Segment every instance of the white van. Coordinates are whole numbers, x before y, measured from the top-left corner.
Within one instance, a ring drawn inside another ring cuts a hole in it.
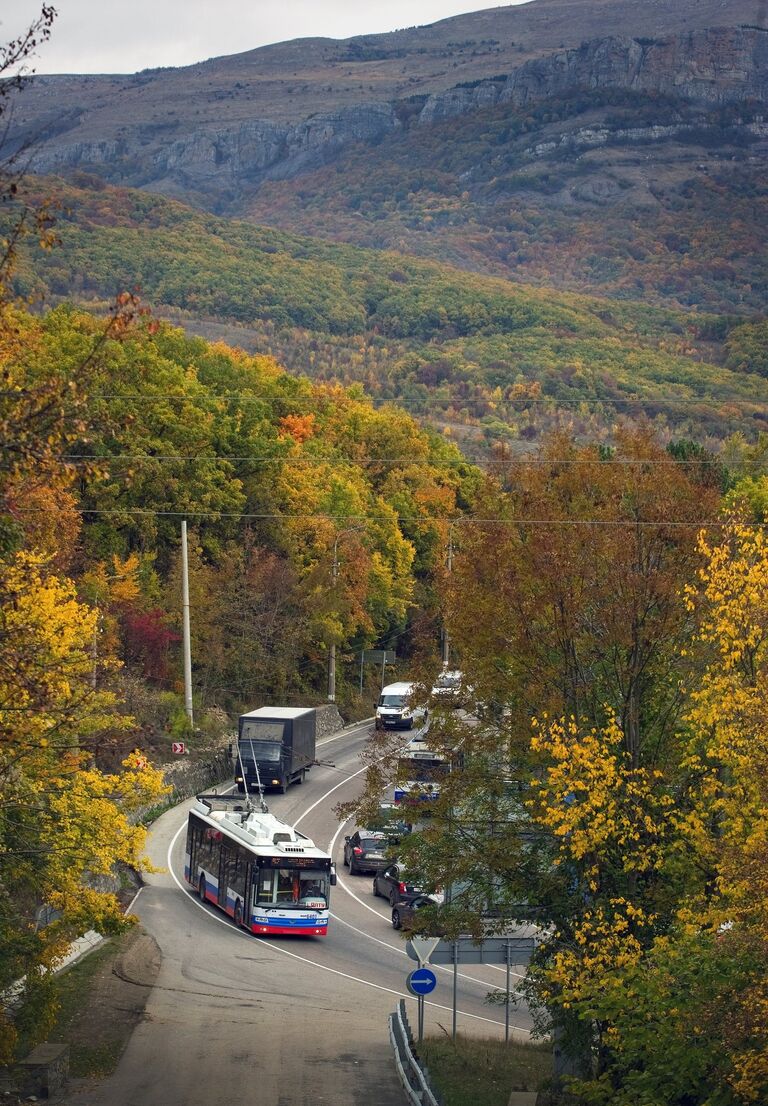
[[[376,709],[375,724],[376,729],[388,728],[409,729],[413,727],[414,721],[414,714],[410,704],[410,698],[415,684],[408,682],[397,682],[386,686],[382,689]]]

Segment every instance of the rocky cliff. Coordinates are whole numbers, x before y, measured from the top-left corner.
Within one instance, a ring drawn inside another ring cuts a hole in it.
[[[182,193],[190,188],[196,191],[229,190],[261,180],[293,176],[308,167],[315,167],[332,157],[335,151],[349,142],[372,142],[399,126],[393,105],[384,103],[369,103],[332,113],[317,114],[296,125],[257,119],[230,128],[195,130],[181,136],[166,135],[148,143],[141,131],[124,133],[118,138],[93,142],[46,142],[32,159],[32,168],[39,173],[61,172],[73,168],[105,168],[109,179],[119,176],[157,190]]]
[[[266,180],[289,178],[324,164],[350,143],[374,143],[405,125],[425,126],[450,118],[508,103],[515,110],[579,92],[619,89],[712,105],[768,101],[768,31],[749,26],[704,29],[655,39],[608,36],[525,62],[507,73],[422,96],[393,101],[369,100],[333,111],[320,111],[296,123],[258,117],[222,125],[183,126],[178,120],[132,124],[124,119],[112,134],[84,141],[83,111],[69,113],[70,129],[63,116],[47,121],[44,139],[34,154],[31,167],[40,172],[61,172],[76,168],[95,169],[109,180],[187,198],[215,208],[250,193]]]
[[[624,89],[636,92],[673,96],[694,102],[705,102],[719,105],[750,100],[768,101],[768,31],[750,27],[712,29],[655,40],[610,37],[583,43],[579,48],[564,51],[523,64],[504,79],[480,82],[475,87],[458,87],[429,97],[419,116],[419,123],[429,123],[506,102],[520,108],[581,90]]]

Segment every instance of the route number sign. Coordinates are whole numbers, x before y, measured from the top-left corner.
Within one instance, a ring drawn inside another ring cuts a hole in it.
[[[173,742],[171,748],[172,754],[182,754],[186,753],[186,746],[184,742]]]

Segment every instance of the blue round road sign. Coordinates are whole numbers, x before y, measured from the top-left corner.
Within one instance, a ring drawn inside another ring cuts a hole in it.
[[[418,996],[423,996],[429,994],[435,989],[437,982],[435,974],[428,968],[424,967],[420,967],[409,974],[406,981],[406,985],[411,994]]]

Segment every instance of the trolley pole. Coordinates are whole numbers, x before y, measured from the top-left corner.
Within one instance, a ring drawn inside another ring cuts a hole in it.
[[[183,627],[183,659],[185,706],[190,728],[193,726],[193,710],[191,664],[190,604],[189,599],[189,575],[187,537],[187,523],[184,519],[181,524],[182,581]]]

